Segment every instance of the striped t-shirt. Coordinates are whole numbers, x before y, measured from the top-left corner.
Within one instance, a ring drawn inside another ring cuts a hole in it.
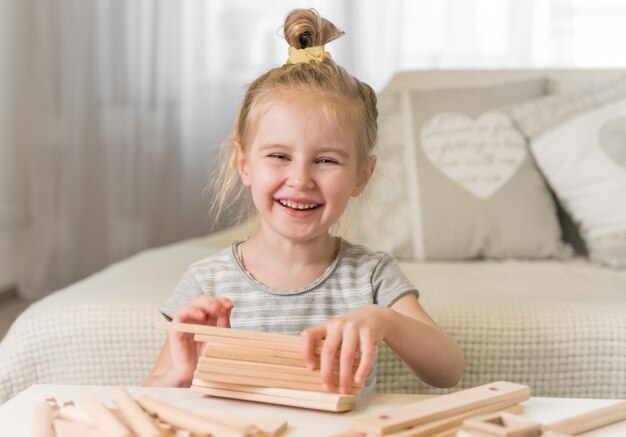
[[[230,318],[231,328],[270,332],[296,336],[306,329],[343,314],[361,305],[376,304],[389,307],[405,294],[413,293],[417,296],[418,292],[401,271],[395,259],[385,252],[373,252],[362,246],[352,244],[340,238],[340,245],[337,257],[320,277],[305,287],[287,290],[270,288],[257,281],[243,266],[238,256],[240,241],[234,242],[229,248],[221,249],[208,257],[191,265],[160,310],[163,315],[171,320],[179,308],[187,305],[202,295],[228,298],[234,305]],[[366,390],[372,389],[375,383],[375,364],[366,381]]]

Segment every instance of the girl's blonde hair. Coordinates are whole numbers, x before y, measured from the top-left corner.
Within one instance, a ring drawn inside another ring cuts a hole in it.
[[[288,96],[288,100],[298,104],[298,93],[315,92],[317,109],[321,109],[322,115],[334,121],[338,126],[352,130],[359,150],[359,167],[363,166],[375,145],[377,134],[377,98],[372,88],[352,76],[328,56],[322,60],[298,63],[287,63],[264,73],[248,86],[238,115],[229,138],[222,146],[219,169],[213,187],[215,195],[211,208],[216,221],[225,211],[228,205],[239,204],[239,210],[232,218],[238,223],[250,216],[254,210],[249,199],[249,194],[239,177],[237,166],[237,150],[234,142],[239,143],[245,153],[258,118],[275,99]],[[304,49],[321,46],[343,35],[335,25],[322,17],[313,9],[294,9],[287,15],[284,25],[284,35],[289,45],[295,49]]]

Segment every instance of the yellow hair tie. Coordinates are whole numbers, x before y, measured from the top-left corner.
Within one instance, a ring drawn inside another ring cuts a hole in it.
[[[326,57],[330,57],[330,53],[325,51],[323,45],[301,49],[297,49],[290,46],[288,51],[289,55],[288,59],[286,63],[289,64],[293,64],[308,63],[312,60],[321,63]]]

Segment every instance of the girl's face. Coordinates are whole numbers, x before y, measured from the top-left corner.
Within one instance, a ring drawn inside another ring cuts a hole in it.
[[[250,187],[253,200],[265,228],[293,241],[301,242],[327,235],[329,228],[336,223],[344,211],[351,196],[359,195],[367,182],[375,164],[375,157],[371,157],[367,164],[359,166],[359,154],[354,135],[346,129],[340,129],[325,117],[315,115],[320,108],[303,108],[285,103],[277,98],[257,120],[246,151],[238,145],[238,167],[243,184]]]

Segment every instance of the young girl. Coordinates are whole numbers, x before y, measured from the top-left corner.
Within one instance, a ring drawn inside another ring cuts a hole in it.
[[[294,10],[287,16],[284,27],[285,37],[290,46],[288,62],[261,75],[248,88],[230,140],[226,146],[216,210],[248,191],[260,218],[260,229],[251,237],[192,265],[161,309],[164,316],[173,321],[300,335],[303,359],[312,370],[318,365],[313,351],[316,340],[325,339],[319,362],[322,387],[332,391],[337,373],[340,393],[348,393],[353,383],[365,383],[366,391],[375,385],[375,345],[384,340],[420,379],[433,386],[450,387],[459,381],[464,369],[464,355],[456,343],[439,328],[418,303],[418,292],[402,273],[393,257],[383,252],[374,252],[329,234],[329,229],[339,220],[350,198],[360,195],[375,169],[376,157],[372,155],[377,133],[376,96],[371,88],[350,75],[324,51],[324,44],[342,35],[333,24],[322,18],[313,10]],[[145,385],[189,386],[201,351],[192,334],[171,332]],[[362,357],[352,380],[352,362],[359,351]],[[340,357],[338,367],[334,358],[338,352]]]

